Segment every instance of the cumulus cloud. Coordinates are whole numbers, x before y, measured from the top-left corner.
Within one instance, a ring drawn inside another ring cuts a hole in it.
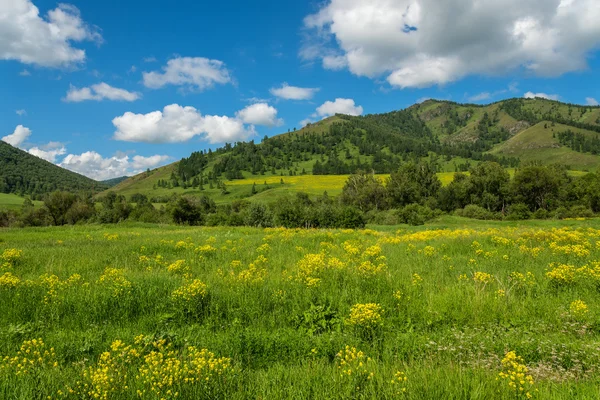
[[[244,108],[236,113],[237,118],[247,124],[260,125],[269,127],[280,126],[283,124],[283,120],[277,118],[277,109],[265,103],[255,103]]]
[[[204,116],[196,109],[190,106],[183,107],[177,104],[166,105],[162,111],[155,111],[145,114],[135,114],[131,112],[127,112],[121,116],[114,118],[112,122],[116,129],[114,136],[116,140],[135,142],[158,143],[174,143],[187,141],[196,136],[200,136],[212,143],[219,143],[243,140],[254,134],[255,130],[253,125],[246,127],[241,119],[224,116],[214,116],[210,115]]]
[[[71,84],[64,101],[69,102],[80,102],[90,100],[100,101],[105,99],[117,101],[126,101],[131,102],[141,98],[141,94],[137,92],[131,92],[124,89],[116,88],[102,82],[103,83],[96,84],[89,87],[78,88],[72,85]]]
[[[557,101],[560,99],[560,96],[556,94],[536,93],[530,91],[525,93],[523,97],[529,99],[540,98]]]
[[[2,137],[1,140],[15,147],[21,147],[31,134],[32,133],[30,129],[22,125],[18,125],[12,134]]]
[[[88,151],[78,155],[72,154],[67,155],[59,165],[62,167],[97,180],[104,180],[124,176],[131,176],[142,172],[149,168],[154,168],[164,164],[171,159],[165,155],[157,155],[146,157],[137,155],[131,158],[125,154],[117,154],[111,157],[105,158],[95,151]]]
[[[442,2],[435,0],[328,0],[316,14],[308,15],[303,22],[308,34],[299,56],[309,60],[320,59],[324,67],[330,69],[348,68],[355,75],[374,78],[384,75],[392,86],[401,88],[440,85],[458,80],[470,74],[498,75],[515,68],[523,68],[538,76],[557,76],[566,72],[584,69],[587,65],[586,55],[600,44],[600,8],[595,0],[533,0],[526,2],[519,0],[450,0]]]
[[[232,79],[229,72],[222,61],[199,57],[178,57],[168,61],[166,66],[162,68],[162,72],[143,72],[143,82],[146,87],[156,89],[169,85],[183,86],[191,90],[201,91],[212,87],[216,84],[223,84],[230,83]]]
[[[315,122],[312,119],[308,118],[305,119],[299,122],[301,128],[303,128],[309,124]]]
[[[309,100],[321,89],[317,88],[305,88],[293,86],[288,85],[287,83],[283,83],[281,87],[277,88],[271,88],[270,93],[276,97],[288,100]]]
[[[335,101],[327,101],[320,106],[316,110],[316,114],[322,117],[326,117],[334,115],[338,113],[343,114],[357,116],[363,114],[363,107],[355,105],[355,101],[352,99],[336,98]]]
[[[600,103],[594,98],[590,97],[586,97],[586,105],[592,106],[596,106],[600,105]]]
[[[40,16],[38,8],[29,0],[5,0],[0,2],[0,59],[9,60],[16,60],[26,64],[33,64],[46,67],[60,67],[83,62],[86,56],[84,50],[73,47],[73,42],[92,41],[101,44],[102,38],[98,29],[87,24],[82,20],[79,10],[71,5],[60,3],[57,8],[49,11],[45,17]]]
[[[38,147],[37,146],[30,148],[27,150],[29,153],[52,163],[56,163],[57,156],[63,156],[66,152],[66,147],[62,143],[56,142],[49,142],[48,144]]]

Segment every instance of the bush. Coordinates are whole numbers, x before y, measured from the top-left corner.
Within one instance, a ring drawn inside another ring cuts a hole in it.
[[[418,204],[411,204],[397,211],[399,222],[415,226],[418,225],[422,225],[426,222],[431,220],[439,216],[439,211],[435,211],[426,206],[422,206]]]
[[[347,229],[361,229],[365,227],[365,220],[362,212],[356,208],[350,206],[348,207],[343,207],[339,215],[337,227]]]
[[[531,218],[532,214],[529,209],[527,205],[523,203],[518,203],[510,206],[508,214],[506,217],[507,220],[526,220]]]
[[[532,218],[535,219],[541,219],[539,220],[548,219],[550,215],[550,214],[547,210],[543,209],[539,209],[533,213]]]
[[[250,226],[257,227],[273,227],[273,215],[266,205],[259,203],[252,203],[248,209],[245,218],[245,224]]]
[[[569,216],[569,211],[566,207],[562,206],[560,207],[558,207],[554,212],[554,218],[557,219],[561,219],[568,218]]]
[[[464,207],[464,209],[459,209],[455,211],[455,215],[462,217],[475,219],[482,220],[489,220],[496,219],[494,213],[491,212],[482,207],[477,205],[471,204]]]
[[[590,218],[594,216],[594,214],[592,210],[582,205],[576,205],[571,208],[569,212],[569,217],[574,218]]]

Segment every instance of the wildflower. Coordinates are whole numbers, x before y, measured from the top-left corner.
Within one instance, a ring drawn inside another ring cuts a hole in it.
[[[412,277],[411,284],[415,287],[419,287],[422,285],[423,279],[419,274],[415,273],[414,273]]]
[[[350,325],[358,326],[366,328],[372,328],[383,325],[383,320],[382,316],[383,310],[379,304],[372,303],[362,304],[359,303],[352,306],[349,318],[348,317],[347,323]]]
[[[354,377],[371,379],[374,375],[373,368],[373,362],[371,358],[366,356],[363,352],[356,349],[355,347],[345,346],[345,348],[336,354],[336,363],[342,377]]]
[[[8,249],[4,250],[0,256],[0,260],[1,260],[6,263],[10,266],[12,266],[18,262],[22,257],[23,255],[23,251],[18,249]]]
[[[405,373],[401,371],[397,371],[394,375],[393,379],[391,380],[391,384],[395,386],[396,388],[396,394],[400,395],[406,393],[407,391],[407,386],[406,388],[407,381],[407,377]]]
[[[112,293],[113,297],[121,297],[119,296],[130,294],[132,287],[132,283],[124,277],[124,270],[120,269],[113,268],[107,267],[104,272],[100,277],[97,282],[98,284],[103,285],[109,289]]]
[[[502,360],[503,371],[499,373],[499,378],[503,380],[507,385],[510,391],[514,393],[515,398],[529,398],[533,397],[530,391],[534,384],[532,376],[528,374],[529,371],[527,366],[523,362],[522,357],[516,355],[515,351],[509,351]]]
[[[172,294],[172,298],[177,301],[188,302],[195,301],[199,299],[203,299],[207,293],[207,285],[200,280],[196,279],[191,282],[182,286],[174,291]]]
[[[474,275],[473,280],[477,283],[481,284],[486,285],[492,282],[493,278],[491,274],[483,272],[475,272]]]
[[[589,310],[588,306],[581,300],[576,300],[572,302],[571,301],[569,309],[571,314],[572,315],[577,319],[582,319],[588,314]]]
[[[0,289],[5,288],[9,289],[13,289],[17,287],[21,282],[20,278],[7,271],[4,275],[0,276]]]

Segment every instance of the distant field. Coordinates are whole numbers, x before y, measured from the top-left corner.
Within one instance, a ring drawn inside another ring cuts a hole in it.
[[[13,210],[20,209],[25,199],[24,198],[14,194],[8,194],[0,193],[0,210],[4,209],[5,210]],[[39,206],[43,203],[39,201],[34,201],[34,206]]]

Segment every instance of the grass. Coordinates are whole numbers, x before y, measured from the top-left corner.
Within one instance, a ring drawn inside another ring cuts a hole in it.
[[[600,337],[599,256],[600,220],[572,221],[482,222],[446,216],[424,227],[373,227],[367,230],[302,230],[235,228],[203,228],[134,224],[0,230],[0,398],[21,399],[71,398],[144,399],[239,399],[258,398],[281,399],[388,399],[510,399],[523,398],[526,392],[539,399],[598,399],[600,351],[597,344]],[[517,363],[535,383],[516,383],[525,390],[515,392],[499,372],[512,373],[501,361],[514,350]]]
[[[25,198],[21,197],[15,194],[10,194],[0,193],[0,210],[17,210],[21,209],[23,202],[24,204]],[[34,206],[41,206],[42,202],[38,201],[34,201]]]
[[[558,138],[554,138],[552,135],[562,131],[570,130],[574,132],[597,136],[596,133],[559,124],[552,127],[550,122],[541,122],[519,133],[508,140],[496,146],[490,153],[497,155],[501,155],[520,158],[521,162],[539,161],[545,164],[550,164],[558,160],[576,170],[595,171],[598,167],[599,156],[590,154],[577,152],[559,143]]]

